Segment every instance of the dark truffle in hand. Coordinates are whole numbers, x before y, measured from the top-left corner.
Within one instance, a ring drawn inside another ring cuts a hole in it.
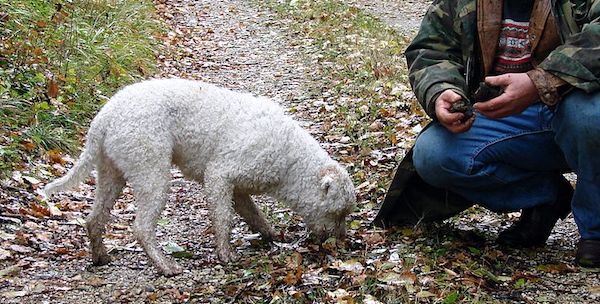
[[[504,92],[502,88],[501,87],[491,86],[485,83],[486,82],[481,82],[478,88],[473,95],[472,99],[473,103],[482,102],[484,102],[492,99],[499,96]]]
[[[462,112],[464,115],[462,121],[465,121],[469,119],[473,114],[473,109],[471,104],[467,100],[461,99],[461,100],[451,104],[450,112],[454,113],[457,112]]]

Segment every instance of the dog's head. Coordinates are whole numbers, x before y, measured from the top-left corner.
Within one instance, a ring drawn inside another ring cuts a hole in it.
[[[320,241],[323,241],[329,237],[343,238],[346,233],[346,217],[354,208],[356,202],[356,198],[354,186],[348,173],[339,164],[330,164],[320,168],[317,178],[316,191],[317,194],[314,202],[307,202],[311,208],[308,208],[307,213],[304,217],[307,225],[312,234]]]

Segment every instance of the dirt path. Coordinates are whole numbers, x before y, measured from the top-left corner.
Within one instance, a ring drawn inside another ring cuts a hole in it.
[[[422,19],[429,5],[433,1],[429,0],[387,0],[379,1],[357,0],[345,0],[344,2],[348,4],[359,8],[372,15],[376,16],[389,25],[404,35],[413,35],[418,29]]]
[[[163,15],[171,29],[167,43],[173,47],[176,54],[170,58],[161,58],[161,76],[172,76],[198,79],[235,89],[272,97],[288,106],[291,101],[301,99],[301,88],[308,80],[305,73],[310,68],[303,63],[302,45],[294,44],[285,32],[286,24],[268,12],[260,11],[246,1],[227,0],[223,1],[191,1],[183,0],[170,5],[158,4],[159,11],[167,10]]]
[[[177,259],[186,271],[175,279],[158,276],[145,255],[132,237],[130,225],[135,211],[131,189],[127,188],[112,213],[114,222],[108,228],[106,242],[114,261],[109,266],[91,267],[87,250],[87,238],[81,224],[89,210],[93,195],[93,185],[83,185],[77,193],[59,195],[56,203],[72,209],[53,220],[41,221],[29,216],[6,225],[9,232],[21,231],[22,237],[39,241],[39,246],[23,247],[23,257],[13,270],[15,276],[9,281],[3,281],[0,291],[8,303],[93,303],[144,302],[169,303],[187,301],[219,303],[230,301],[221,291],[212,286],[239,278],[217,262],[212,250],[213,246],[206,207],[198,184],[186,181],[174,170],[174,179],[166,209],[158,229],[158,236],[162,243],[173,242],[195,254],[192,259]],[[270,13],[260,11],[247,1],[235,0],[189,0],[169,1],[159,0],[157,10],[171,29],[163,43],[172,48],[172,55],[160,56],[160,77],[173,76],[203,80],[234,89],[246,91],[271,97],[287,106],[305,99],[302,87],[308,80],[300,51],[301,45],[294,45],[286,34],[286,24],[276,18]],[[238,224],[234,230],[235,245],[247,255],[263,254],[270,249],[250,245],[257,236],[250,234],[244,224]],[[286,224],[286,229],[297,229],[301,234],[303,227],[292,217]],[[264,199],[270,206],[270,212],[284,214],[285,210]],[[38,234],[46,225],[52,233]]]

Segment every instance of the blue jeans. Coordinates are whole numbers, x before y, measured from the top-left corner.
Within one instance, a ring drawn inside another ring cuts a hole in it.
[[[554,202],[557,195],[557,183],[560,172],[573,171],[577,174],[577,184],[572,203],[572,211],[582,239],[600,239],[600,92],[589,94],[576,90],[566,96],[553,111],[541,103],[535,103],[520,114],[498,119],[491,119],[478,114],[470,131],[454,135],[437,122],[433,124],[418,136],[414,149],[414,164],[419,175],[427,182],[435,186],[449,189],[491,210],[498,212],[508,212]]]

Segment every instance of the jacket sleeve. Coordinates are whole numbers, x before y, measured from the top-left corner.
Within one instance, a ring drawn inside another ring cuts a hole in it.
[[[449,0],[435,0],[430,7],[421,24],[420,30],[405,52],[409,71],[409,79],[417,99],[428,115],[435,120],[435,100],[445,89],[452,89],[459,94],[464,97],[465,80],[463,75],[464,67],[462,56],[461,41],[460,34],[454,26],[460,23],[455,15],[455,9]]]
[[[560,46],[549,54],[549,56],[537,66],[539,70],[530,76],[538,88],[542,101],[550,105],[555,104],[562,97],[551,88],[559,84],[564,83],[589,93],[600,90],[600,0],[590,0],[586,18],[589,21],[583,25],[581,31],[566,38],[564,44]]]

